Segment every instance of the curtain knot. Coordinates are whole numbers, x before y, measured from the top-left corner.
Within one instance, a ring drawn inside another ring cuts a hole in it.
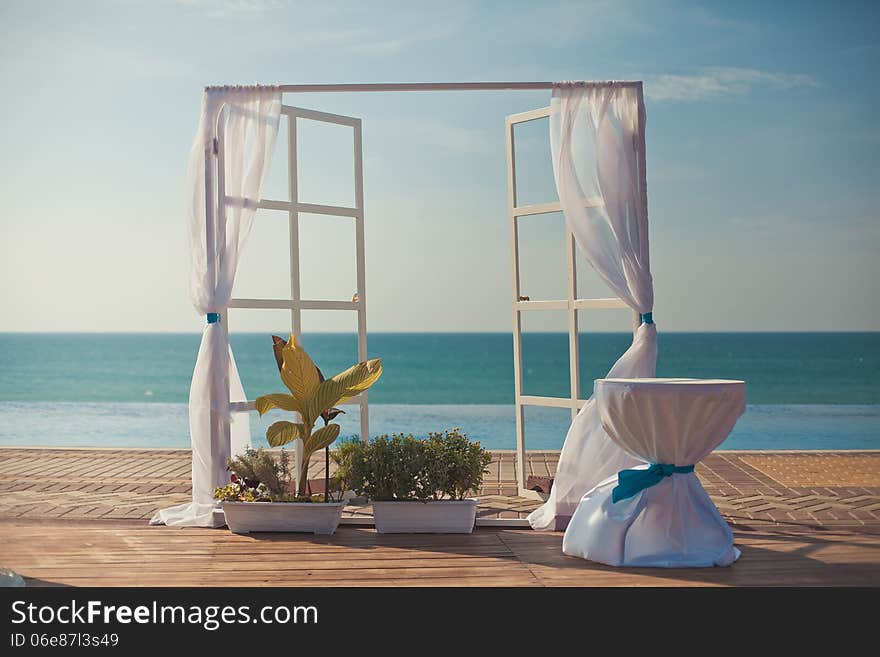
[[[215,313],[207,313],[206,318],[208,324],[219,323],[221,317],[220,313]]]
[[[619,471],[618,476],[618,484],[612,491],[612,503],[634,496],[644,490],[659,483],[666,477],[676,474],[692,473],[695,465],[678,466],[671,464],[655,464],[650,465],[647,469],[630,469]]]
[[[641,323],[648,324],[654,324],[653,317],[653,312],[648,312],[646,313],[641,313],[640,316]]]

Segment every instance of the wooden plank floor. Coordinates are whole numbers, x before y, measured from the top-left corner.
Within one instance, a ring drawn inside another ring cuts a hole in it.
[[[378,535],[372,528],[342,527],[331,537],[289,534],[234,535],[224,530],[153,527],[134,521],[1,519],[0,562],[27,577],[29,585],[152,586],[506,586],[790,586],[795,585],[880,586],[880,534],[839,530],[808,531],[767,526],[750,530],[736,529],[736,542],[743,552],[740,561],[728,568],[686,569],[616,569],[561,554],[562,534],[513,529],[480,528],[470,535]]]
[[[880,585],[880,452],[715,452],[696,468],[700,479],[732,527],[743,556],[732,568],[671,570],[659,569],[613,569],[561,554],[562,534],[503,528],[480,528],[471,535],[380,535],[368,527],[342,526],[334,537],[281,534],[235,536],[224,530],[150,527],[145,522],[157,509],[190,499],[189,450],[123,450],[0,448],[0,564],[24,575],[31,585],[209,585],[418,586],[787,585]],[[538,503],[516,497],[513,452],[496,452],[481,493],[481,517],[523,517]],[[529,474],[554,475],[558,452],[532,452],[528,459]],[[321,463],[315,462],[310,476],[320,476]],[[369,513],[369,508],[349,509],[352,514]]]

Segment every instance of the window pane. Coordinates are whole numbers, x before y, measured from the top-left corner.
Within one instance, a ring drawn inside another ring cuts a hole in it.
[[[241,255],[233,289],[233,298],[282,299],[290,299],[289,214],[285,212],[261,209],[257,211],[250,234]]]
[[[287,116],[282,115],[279,124],[279,130],[275,149],[261,193],[261,198],[265,200],[271,200],[286,201],[290,200],[288,174],[289,167],[288,144],[289,120]]]
[[[355,201],[354,170],[354,136],[352,127],[304,119],[297,119],[298,171],[298,201],[306,203],[354,207]]]
[[[592,395],[594,379],[605,377],[612,366],[632,344],[632,332],[633,312],[628,309],[597,309],[578,311],[579,333],[579,359],[581,390],[581,398],[587,398]]]
[[[309,214],[300,214],[300,259],[301,263],[300,276],[301,297],[305,299],[318,300],[335,300],[350,301],[357,288],[357,267],[356,226],[354,218]]]
[[[520,294],[529,297],[531,301],[548,300],[563,300],[567,298],[567,263],[565,247],[565,227],[563,215],[559,213],[550,213],[532,216],[521,217],[517,220],[520,272]]]
[[[549,141],[549,119],[545,118],[514,125],[514,143],[515,153],[517,206],[537,204],[558,201],[558,197],[553,176],[551,155]]]
[[[522,313],[522,358],[523,394],[543,396],[570,397],[570,384],[567,311],[535,311]]]

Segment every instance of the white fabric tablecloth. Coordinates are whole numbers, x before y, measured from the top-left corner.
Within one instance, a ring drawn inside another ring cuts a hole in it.
[[[733,545],[733,533],[703,488],[694,472],[673,474],[625,499],[612,501],[612,491],[618,484],[618,474],[606,479],[583,496],[564,535],[563,551],[567,554],[615,566],[693,567],[731,565],[741,554]],[[620,447],[646,463],[641,469],[648,469],[650,464],[693,466],[724,441],[745,409],[745,384],[741,381],[685,379],[600,379],[595,382],[594,394],[604,430]]]

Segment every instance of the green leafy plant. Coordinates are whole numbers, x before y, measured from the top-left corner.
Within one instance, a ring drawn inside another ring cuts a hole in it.
[[[482,448],[479,442],[471,442],[466,434],[461,433],[459,427],[440,432],[429,432],[426,444],[429,468],[428,478],[435,499],[446,497],[458,500],[464,499],[469,492],[478,490],[491,460],[491,454]]]
[[[332,452],[332,459],[336,467],[333,477],[335,490],[344,491],[355,490],[353,483],[352,464],[353,455],[358,451],[361,443],[359,438],[354,437],[342,440]]]
[[[380,436],[368,443],[353,444],[346,456],[351,460],[343,465],[343,472],[347,468],[350,475],[351,489],[374,500],[382,501],[391,500],[425,500],[431,497],[431,492],[425,485],[428,467],[426,450],[423,442],[416,439],[411,435],[393,434],[390,438],[386,435]]]
[[[380,436],[368,443],[344,443],[334,454],[338,474],[349,488],[376,501],[462,499],[470,492],[479,489],[492,456],[476,442],[472,442],[457,428],[440,433],[431,433],[427,439],[417,439],[411,435],[397,434]]]
[[[261,396],[256,399],[256,407],[261,416],[271,409],[279,409],[299,414],[299,422],[281,421],[275,422],[267,429],[266,438],[271,446],[278,447],[296,440],[303,440],[302,463],[296,495],[305,496],[310,458],[314,453],[331,445],[339,435],[340,425],[329,422],[342,411],[334,407],[351,399],[373,385],[382,374],[382,363],[380,359],[374,359],[359,363],[327,380],[292,334],[289,341],[280,348],[276,340],[276,359],[280,350],[280,377],[290,393],[277,393]],[[314,425],[320,417],[325,425],[315,430]]]

